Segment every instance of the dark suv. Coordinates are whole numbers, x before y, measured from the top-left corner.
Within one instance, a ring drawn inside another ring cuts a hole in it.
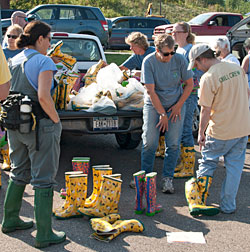
[[[108,25],[106,20],[103,14],[99,8],[95,7],[75,5],[53,4],[45,4],[37,6],[26,13],[29,19],[41,20],[49,24],[52,28],[52,32],[64,32],[84,34],[94,35],[98,37],[103,45],[107,45],[108,39]],[[9,24],[2,22],[3,31],[11,24],[9,19]]]
[[[121,17],[111,18],[109,22],[111,21],[112,25],[112,30],[110,38],[108,43],[108,47],[114,49],[128,49],[129,47],[125,42],[125,38],[132,32],[139,32],[144,33],[147,37],[150,44],[153,44],[152,36],[155,27],[161,25],[166,24],[170,24],[169,20],[164,18],[158,17],[146,17],[128,16],[125,16]]]

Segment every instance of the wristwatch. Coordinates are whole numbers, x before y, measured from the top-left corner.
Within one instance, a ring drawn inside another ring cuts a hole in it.
[[[165,113],[161,113],[161,114],[159,115],[163,117],[167,115]]]

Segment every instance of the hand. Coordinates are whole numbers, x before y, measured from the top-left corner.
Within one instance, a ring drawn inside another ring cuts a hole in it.
[[[198,139],[197,139],[199,146],[200,152],[202,148],[204,145],[205,147],[205,134],[203,133],[204,134],[200,133],[198,135]]]
[[[169,119],[170,120],[172,121],[170,122],[176,122],[178,118],[181,120],[181,107],[178,103],[174,105],[170,108],[169,109],[167,112],[168,112],[172,111],[171,112]]]
[[[51,58],[56,65],[57,63],[61,62],[61,58],[56,56],[52,56]]]
[[[168,131],[168,119],[167,115],[164,116],[160,115],[160,120],[158,124],[155,126],[160,128],[158,129],[162,132]]]

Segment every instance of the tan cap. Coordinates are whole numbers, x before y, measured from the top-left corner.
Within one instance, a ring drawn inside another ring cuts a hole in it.
[[[203,53],[210,49],[212,49],[208,46],[210,45],[204,44],[198,44],[194,45],[191,49],[189,53],[189,62],[190,62],[188,66],[188,70],[192,70],[194,66],[195,62],[195,59],[201,55]]]

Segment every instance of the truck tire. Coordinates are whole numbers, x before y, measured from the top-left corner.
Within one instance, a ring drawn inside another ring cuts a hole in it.
[[[116,140],[119,146],[123,149],[133,149],[137,147],[140,144],[141,140],[141,133],[115,133]]]

